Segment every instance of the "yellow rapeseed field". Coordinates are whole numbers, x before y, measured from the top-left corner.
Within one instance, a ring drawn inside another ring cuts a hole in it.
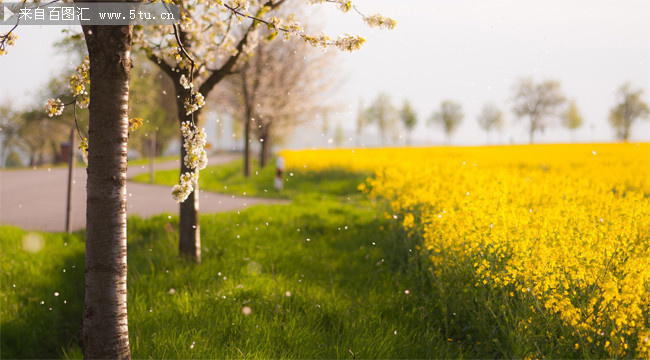
[[[391,209],[407,230],[421,235],[432,263],[431,270],[438,273],[445,267],[465,264],[472,269],[475,281],[474,286],[499,289],[513,297],[532,297],[543,316],[556,316],[572,333],[576,349],[581,345],[603,349],[612,357],[650,358],[650,144],[581,144],[567,145],[370,149],[356,149],[284,152],[288,168],[314,170],[336,167],[354,171],[374,172],[374,176],[359,188],[388,201]]]

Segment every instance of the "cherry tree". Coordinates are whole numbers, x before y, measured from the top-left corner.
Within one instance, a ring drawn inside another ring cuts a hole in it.
[[[85,358],[105,358],[126,359],[131,357],[128,336],[126,289],[127,278],[126,199],[127,142],[129,129],[128,105],[129,95],[129,79],[131,66],[132,25],[112,26],[83,25],[82,29],[89,55],[70,80],[70,88],[75,100],[67,105],[73,105],[73,112],[79,107],[89,107],[89,122],[88,139],[83,138],[81,147],[87,163],[87,195],[84,311],[79,342]],[[6,33],[0,35],[0,55],[7,54],[7,46],[15,45],[17,24]],[[46,110],[50,116],[61,115],[66,105],[57,99],[47,101]],[[88,152],[88,142],[92,144],[92,151]],[[88,90],[89,81],[94,85]]]
[[[198,171],[207,166],[207,155],[203,147],[205,143],[205,131],[198,126],[199,116],[206,98],[220,82],[235,71],[238,62],[252,52],[261,41],[271,41],[279,37],[285,39],[298,38],[311,45],[325,49],[332,46],[345,51],[358,50],[365,41],[361,36],[344,35],[333,40],[327,35],[306,35],[302,25],[290,15],[282,16],[276,12],[287,0],[236,0],[229,2],[218,0],[191,0],[178,2],[181,12],[181,21],[171,35],[167,26],[150,27],[137,29],[135,35],[135,45],[146,52],[148,58],[173,80],[176,94],[178,119],[182,136],[180,173],[179,184],[172,189],[173,196],[180,204],[179,252],[185,257],[198,262],[201,258],[200,241]],[[378,14],[362,17],[369,26],[384,28],[395,28],[395,21]],[[357,10],[349,0],[309,0],[310,3],[334,2],[341,11]]]

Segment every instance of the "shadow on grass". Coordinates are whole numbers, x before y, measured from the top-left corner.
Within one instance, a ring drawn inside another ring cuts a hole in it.
[[[28,232],[10,227],[2,227],[2,261],[3,267],[1,283],[2,293],[1,358],[56,358],[77,346],[77,335],[80,328],[84,293],[84,252],[83,233],[75,233],[69,237],[65,234],[41,234],[44,241],[42,249],[34,254],[23,250],[22,242]]]

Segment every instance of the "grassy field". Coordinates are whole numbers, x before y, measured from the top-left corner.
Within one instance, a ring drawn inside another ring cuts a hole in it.
[[[260,206],[237,212],[202,216],[201,221],[203,264],[195,265],[179,260],[177,253],[177,217],[162,215],[149,220],[130,217],[128,227],[129,294],[128,301],[131,347],[135,358],[416,358],[477,356],[461,344],[449,342],[438,326],[440,313],[431,299],[432,287],[410,242],[396,222],[383,218],[355,188],[364,175],[326,172],[321,178],[314,173],[294,174],[287,184],[287,195],[311,184],[309,194],[300,197],[290,205]],[[36,234],[10,227],[2,227],[1,280],[2,358],[26,358],[80,357],[80,352],[75,343],[83,304],[83,231],[69,236],[61,234]],[[40,238],[44,247],[35,252],[24,251]],[[336,186],[318,186],[332,179],[339,180]],[[229,172],[234,164],[210,170]],[[255,183],[245,189],[262,189]]]

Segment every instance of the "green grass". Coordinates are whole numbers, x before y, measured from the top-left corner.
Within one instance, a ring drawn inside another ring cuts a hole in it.
[[[0,262],[2,266],[0,277],[0,358],[48,358],[57,357],[63,349],[74,347],[83,309],[84,279],[84,252],[83,233],[78,233],[71,235],[27,232],[13,227],[1,226],[0,231],[1,244]],[[30,239],[36,243],[42,242],[42,250],[35,252],[26,252],[23,247],[23,242],[30,243]]]
[[[46,169],[67,168],[68,166],[67,161],[62,163],[52,164],[48,163],[36,166],[23,166],[7,168],[0,169],[2,171],[10,171],[30,169]],[[130,166],[145,165],[149,164],[149,158],[139,158],[137,159],[129,159],[128,164]],[[156,157],[155,159],[155,163],[160,163],[164,162],[171,161],[178,159],[178,155],[168,155],[170,156]],[[75,161],[75,167],[80,168],[85,168],[86,164],[82,161]],[[148,180],[148,174],[147,176],[147,182]]]
[[[129,159],[128,163],[130,167],[131,166],[140,165],[145,165],[149,164],[149,160],[150,161],[148,157],[144,157],[140,158],[134,159]],[[180,157],[177,155],[171,155],[167,156],[163,156],[155,157],[154,162],[157,163],[165,162],[170,161],[176,160]]]
[[[334,170],[321,173],[297,172],[287,177],[285,193],[274,193],[265,187],[273,175],[271,168],[260,171],[247,182],[240,178],[241,165],[234,163],[203,170],[204,188],[227,186],[226,191],[291,198],[291,205],[255,206],[242,211],[201,216],[202,264],[197,265],[178,258],[178,217],[164,214],[145,221],[134,216],[128,219],[128,302],[130,341],[134,358],[488,358],[503,357],[600,358],[608,355],[587,349],[575,350],[573,334],[553,314],[543,313],[536,302],[528,296],[486,286],[477,286],[472,264],[449,258],[441,268],[432,267],[418,232],[406,233],[401,227],[401,215],[383,214],[383,203],[373,203],[355,189],[365,178],[365,174],[349,174]],[[67,235],[42,233],[43,249],[31,253],[24,250],[24,240],[35,234],[11,227],[0,227],[2,271],[0,275],[0,358],[77,358],[82,355],[76,343],[83,306],[84,232]],[[242,314],[244,306],[250,307],[251,315]]]
[[[131,247],[137,253],[130,258],[130,299],[138,299],[129,305],[134,357],[173,358],[241,358],[330,358],[351,357],[350,350],[362,358],[402,358],[455,356],[435,327],[429,327],[435,315],[423,309],[424,293],[417,294],[422,281],[408,270],[408,263],[401,262],[405,249],[385,239],[389,224],[376,218],[375,212],[364,207],[345,205],[326,200],[317,206],[309,204],[252,208],[244,212],[209,216],[202,218],[204,263],[192,266],[179,260],[174,240],[176,220],[163,217],[150,221],[131,220],[130,228],[140,236]],[[253,313],[248,316],[242,314],[242,306],[249,306]]]
[[[343,198],[352,197],[360,197],[356,187],[365,181],[370,174],[358,173],[350,173],[337,169],[317,172],[292,169],[285,171],[284,176],[285,182],[283,191],[278,191],[273,188],[275,173],[274,162],[263,168],[259,168],[254,161],[249,179],[243,176],[242,160],[237,160],[226,164],[208,167],[200,172],[199,185],[201,189],[211,191],[236,195],[289,199],[318,199],[324,196]],[[155,172],[155,183],[172,186],[178,183],[180,171],[176,169]],[[149,183],[149,174],[140,174],[132,179],[136,181]]]
[[[307,194],[297,195],[291,205],[257,206],[244,211],[201,216],[203,264],[186,263],[177,256],[178,217],[163,215],[147,220],[131,217],[128,224],[128,302],[130,341],[134,358],[353,358],[392,358],[444,358],[468,356],[464,347],[448,341],[438,326],[439,309],[432,305],[430,280],[411,251],[413,247],[393,220],[380,215],[355,189],[360,175],[339,173],[320,176],[315,174],[290,177],[287,186],[289,195],[315,180]],[[1,358],[27,358],[79,357],[81,353],[75,342],[83,306],[83,235],[44,234],[44,248],[31,254],[22,249],[26,231],[2,226],[1,322]],[[323,178],[339,180],[335,185],[318,187]],[[241,312],[245,305],[253,311],[248,317]]]

